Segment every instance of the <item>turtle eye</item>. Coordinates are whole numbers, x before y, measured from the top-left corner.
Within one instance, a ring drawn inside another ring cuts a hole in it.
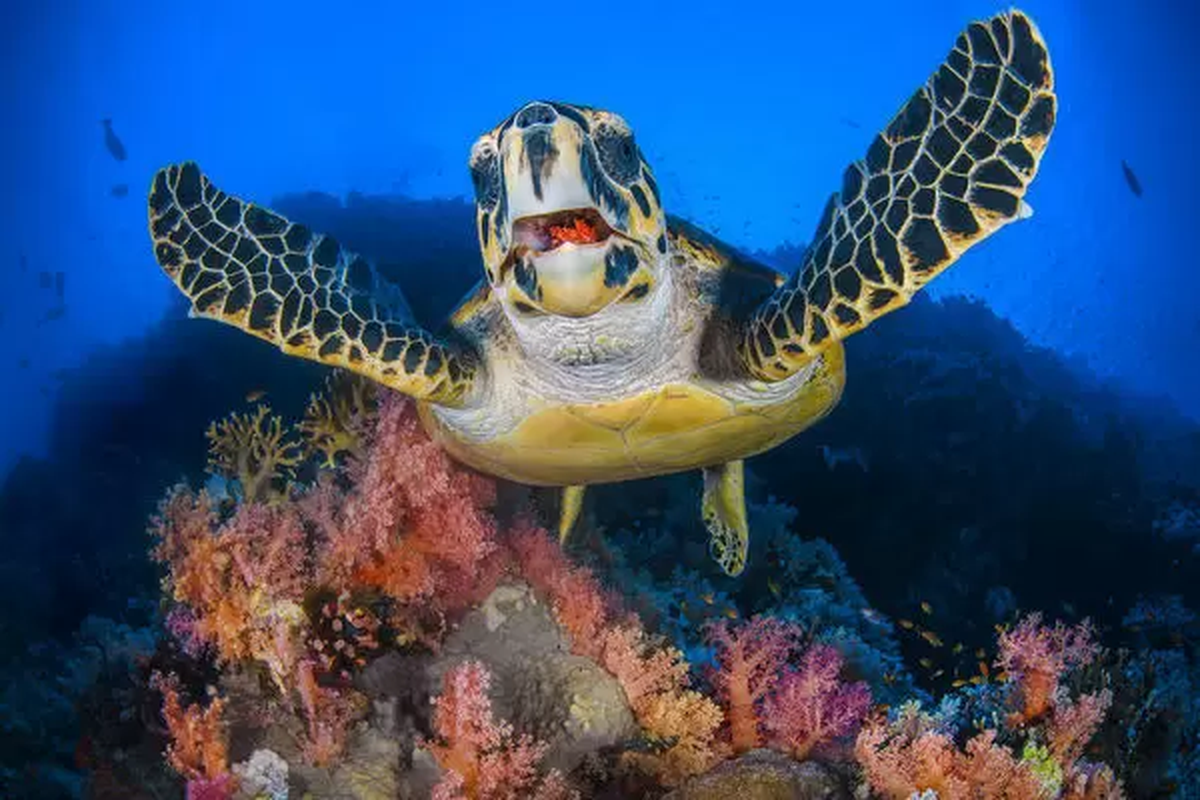
[[[614,180],[624,186],[632,184],[640,174],[641,161],[638,148],[631,133],[616,130],[611,127],[602,125],[596,128],[594,140],[601,164],[605,172]]]
[[[498,159],[494,151],[488,149],[479,153],[471,161],[470,168],[476,203],[481,210],[490,211],[496,206],[500,191],[500,179]]]

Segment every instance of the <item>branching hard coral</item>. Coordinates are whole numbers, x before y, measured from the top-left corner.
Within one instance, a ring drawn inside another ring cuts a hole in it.
[[[243,500],[247,502],[262,502],[279,499],[282,493],[276,484],[290,479],[303,456],[301,444],[289,438],[280,416],[270,416],[269,405],[259,404],[252,414],[231,413],[227,418],[212,423],[205,434],[210,443],[208,471],[238,482]]]
[[[151,686],[161,692],[163,699],[162,714],[171,738],[166,752],[167,758],[172,767],[189,782],[196,781],[205,785],[212,782],[225,783],[229,775],[228,742],[226,727],[223,719],[224,701],[218,697],[211,699],[207,707],[196,704],[184,705],[181,699],[178,679],[174,675],[155,672],[151,677]]]
[[[725,708],[731,745],[735,753],[742,753],[760,746],[763,742],[760,721],[762,717],[761,705],[780,677],[799,635],[797,627],[766,616],[757,616],[737,626],[726,620],[710,625],[708,632],[709,639],[716,649],[716,668],[712,675],[712,681]]]
[[[321,467],[334,469],[339,463],[339,456],[360,457],[364,451],[366,436],[366,426],[376,407],[377,399],[376,385],[351,372],[335,371],[326,380],[324,392],[312,394],[303,419],[296,427],[304,435],[307,451],[321,454]]]
[[[1099,653],[1099,647],[1094,641],[1094,633],[1088,620],[1069,628],[1059,621],[1053,628],[1042,625],[1041,613],[1032,613],[1021,620],[1017,626],[1000,634],[998,639],[999,653],[995,665],[1000,669],[1006,671],[1020,691],[1020,707],[1013,722],[1018,724],[1037,721],[1051,709],[1064,670],[1088,664]]]
[[[516,735],[509,724],[494,720],[488,692],[491,680],[490,674],[481,662],[469,660],[449,670],[444,676],[442,693],[435,702],[433,722],[436,739],[422,743],[447,773],[434,791],[433,800],[525,800],[557,800],[578,796],[568,788],[560,773],[552,771],[544,777],[539,776],[537,766],[546,751],[546,745],[536,742],[527,735]]]
[[[775,692],[766,698],[763,711],[763,722],[772,746],[785,751],[800,761],[807,758],[816,747],[855,733],[871,707],[871,694],[865,682],[843,683],[840,678],[843,662],[840,653],[830,645],[811,645],[804,653],[798,669],[791,669],[781,678]]]

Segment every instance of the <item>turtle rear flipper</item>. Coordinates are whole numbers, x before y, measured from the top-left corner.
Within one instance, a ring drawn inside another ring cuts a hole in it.
[[[867,326],[875,319],[906,304],[919,289],[951,265],[966,250],[1006,224],[1023,216],[1023,197],[1036,172],[1055,123],[1056,103],[1053,74],[1046,45],[1030,19],[1017,10],[969,25],[941,66],[873,141],[864,160],[853,163],[845,172],[841,191],[832,195],[799,269],[756,310],[742,336],[739,352],[753,376],[768,381],[785,379],[831,344]]]
[[[749,541],[749,534],[744,495],[744,461],[738,460],[703,469],[702,517],[710,536],[709,545],[710,556],[718,563],[727,575],[735,577],[741,574],[746,564]]]
[[[416,398],[443,405],[464,405],[477,376],[473,355],[437,337],[410,321],[399,289],[385,280],[369,262],[342,249],[333,238],[315,233],[268,210],[227,195],[214,187],[193,162],[163,168],[155,176],[149,197],[149,222],[157,262],[192,303],[194,315],[225,322],[277,345],[283,352],[351,370]]]

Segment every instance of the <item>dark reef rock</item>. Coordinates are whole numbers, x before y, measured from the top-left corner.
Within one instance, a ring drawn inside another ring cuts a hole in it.
[[[736,759],[724,763],[707,773],[692,779],[683,786],[667,795],[663,800],[850,800],[853,796],[838,775],[825,766],[813,761],[797,762],[785,755],[770,750],[754,750]]]
[[[482,661],[493,674],[491,697],[495,715],[512,723],[518,732],[528,733],[550,745],[542,764],[568,774],[585,756],[636,736],[638,730],[624,692],[615,678],[590,659],[569,653],[566,637],[549,610],[525,584],[509,583],[500,585],[446,640],[440,657],[430,669],[430,675],[437,680],[449,669],[468,658]]]

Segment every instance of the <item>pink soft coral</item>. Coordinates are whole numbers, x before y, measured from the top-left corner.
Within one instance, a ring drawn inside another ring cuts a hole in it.
[[[799,760],[808,757],[815,747],[855,733],[871,706],[871,693],[864,682],[844,683],[840,678],[843,662],[841,655],[834,647],[816,643],[806,650],[797,669],[787,671],[773,694],[768,696],[764,704],[763,722],[773,747],[786,751]]]
[[[495,482],[454,464],[446,453],[423,432],[411,401],[391,393],[381,400],[365,457],[353,464],[350,475],[354,488],[342,497],[330,481],[321,486],[308,506],[313,519],[324,528],[327,539],[321,558],[320,577],[331,586],[365,585],[375,587],[403,603],[418,602],[443,610],[464,608],[491,590],[480,575],[490,574],[485,561],[496,550],[494,520],[487,510],[495,501]]]
[[[424,744],[446,772],[445,777],[433,791],[433,800],[557,800],[578,796],[567,787],[559,772],[552,772],[542,779],[536,768],[547,747],[526,735],[516,736],[509,724],[495,721],[488,693],[491,677],[483,663],[471,660],[448,670],[443,681],[443,693],[436,701],[433,724],[438,739]]]
[[[710,625],[707,630],[709,641],[715,646],[717,667],[712,676],[712,681],[725,707],[731,745],[737,754],[761,746],[763,740],[760,724],[763,701],[774,687],[799,636],[799,629],[780,620],[764,616],[756,616],[748,622],[736,626],[725,620]]]
[[[1075,627],[1068,627],[1059,622],[1053,627],[1044,626],[1039,612],[1024,617],[1015,628],[1002,632],[998,639],[999,652],[997,666],[1006,672],[1019,688],[1021,695],[1021,704],[1012,723],[1027,723],[1037,721],[1051,709],[1062,674],[1068,669],[1088,664],[1099,652],[1090,623],[1086,620]]]
[[[871,706],[871,696],[866,683],[843,683],[839,677],[844,663],[837,649],[817,643],[806,647],[796,666],[792,666],[803,632],[797,624],[758,615],[747,622],[735,624],[725,620],[708,626],[708,639],[715,647],[716,666],[711,679],[725,707],[730,744],[736,754],[764,745],[790,753],[799,760],[808,757],[816,747],[853,735]]]

